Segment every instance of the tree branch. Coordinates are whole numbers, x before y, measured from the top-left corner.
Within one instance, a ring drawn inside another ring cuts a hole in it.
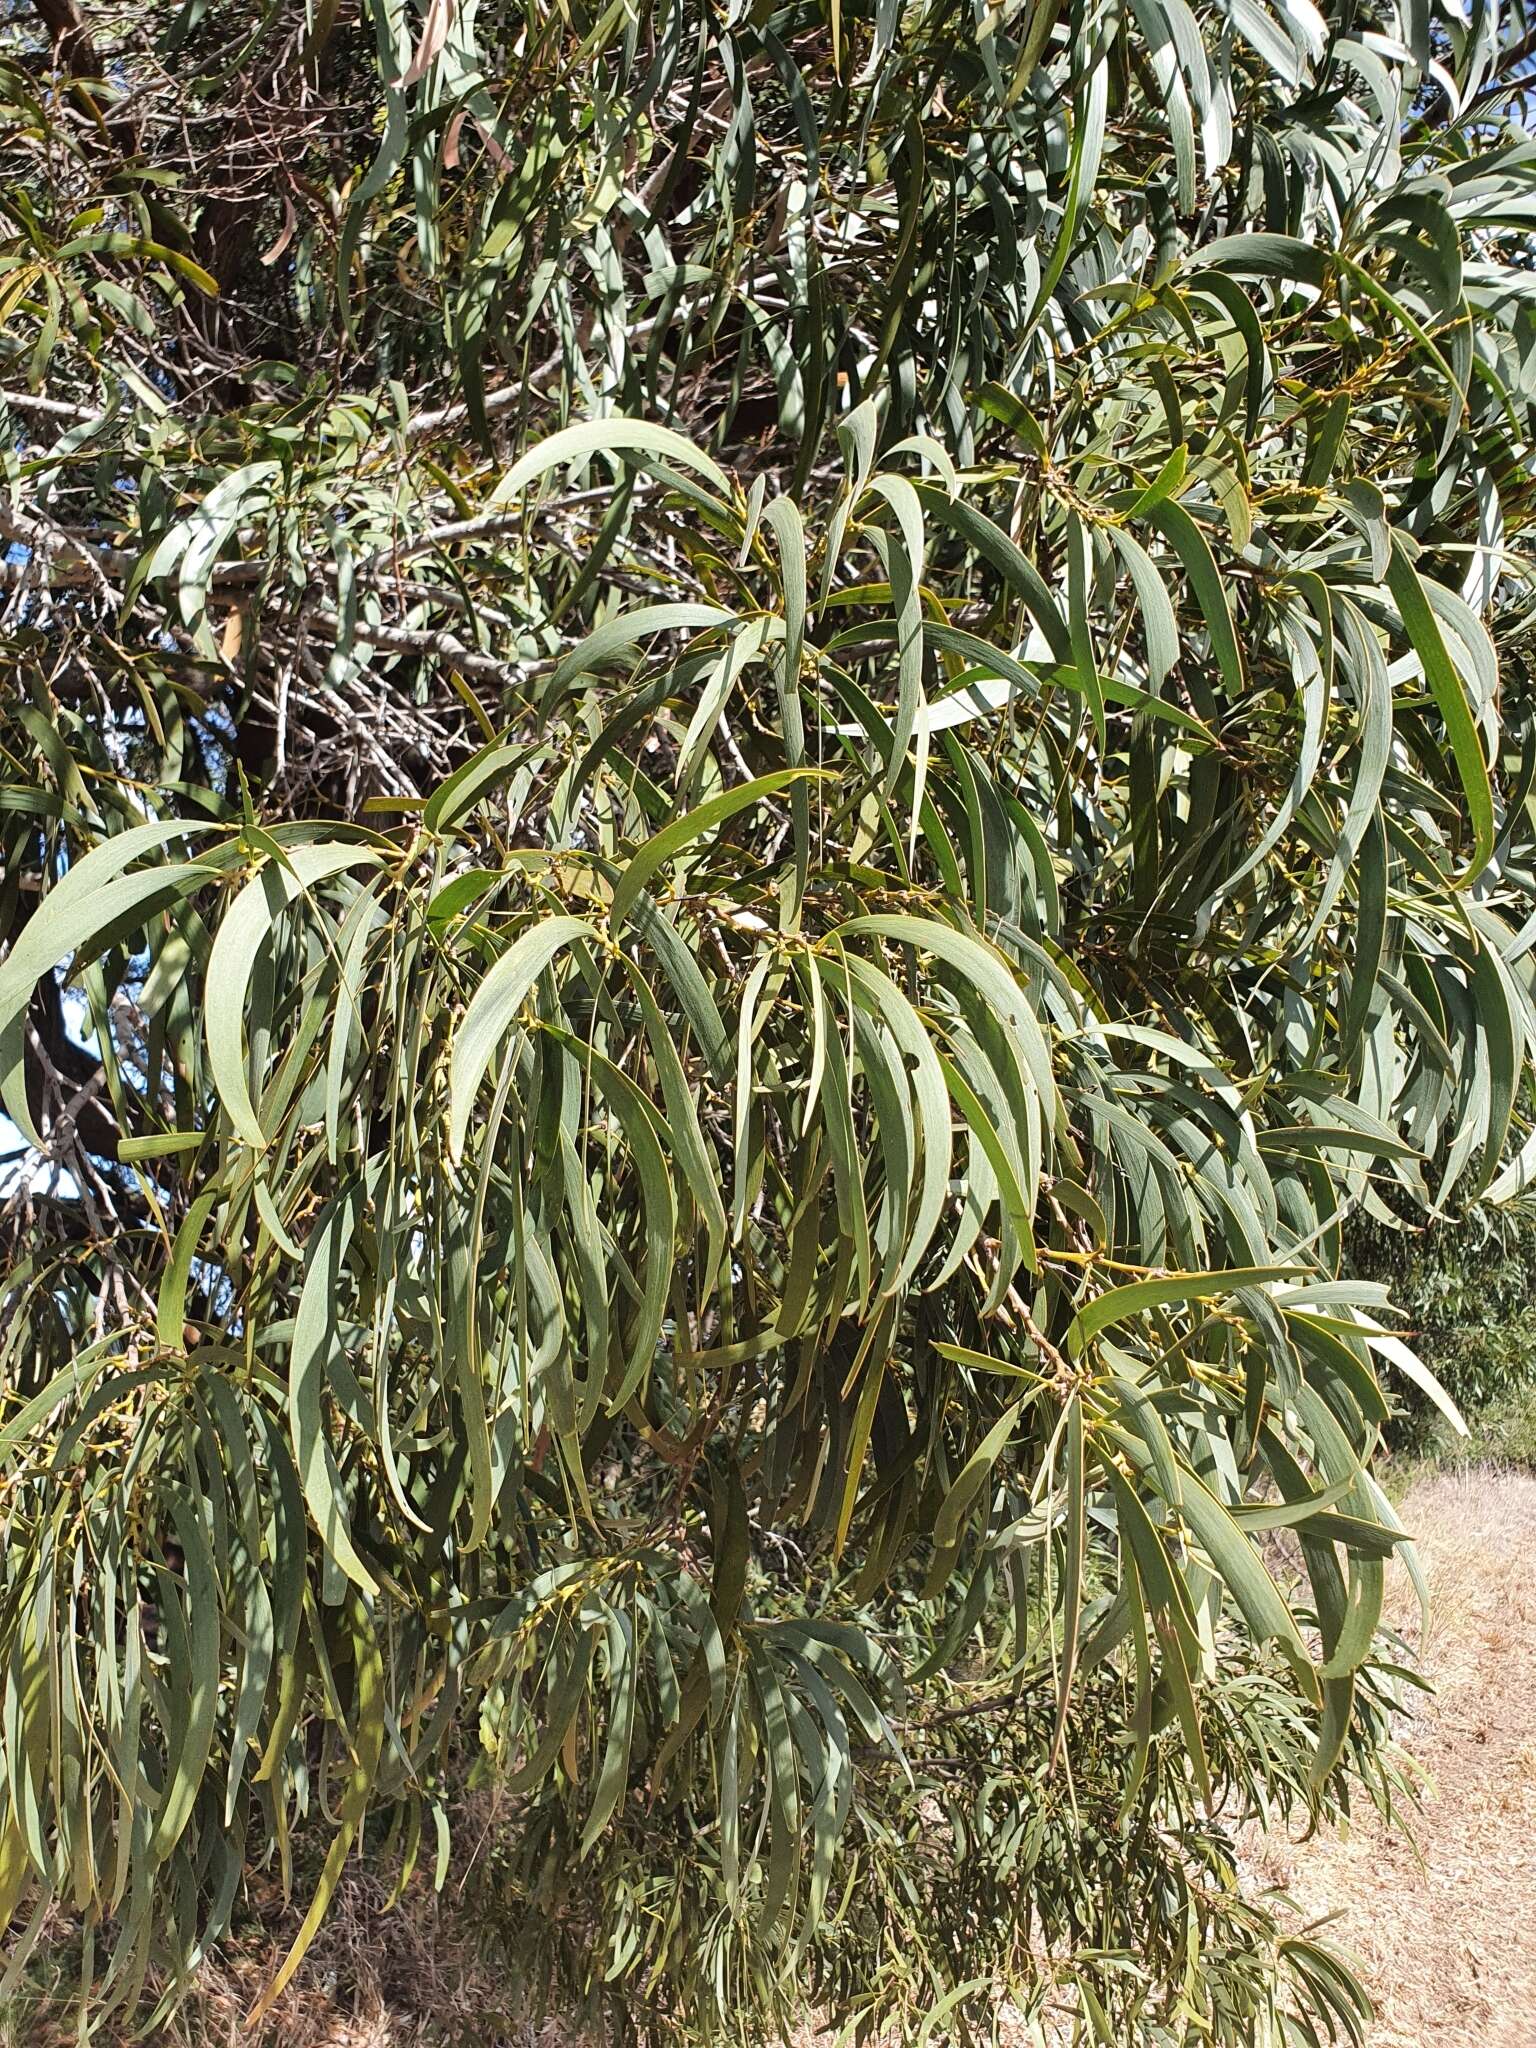
[[[102,61],[82,11],[76,0],[33,0],[34,7],[45,28],[62,67],[75,76],[101,77],[103,73]]]

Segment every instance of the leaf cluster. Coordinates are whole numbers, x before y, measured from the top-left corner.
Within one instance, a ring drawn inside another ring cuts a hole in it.
[[[1517,1195],[1529,1170],[1535,750],[1529,693],[1532,147],[1519,123],[1521,24],[1505,17],[1153,0],[1138,5],[536,9],[471,0],[237,9],[192,0],[159,35],[113,6],[5,53],[8,591],[0,844],[0,1097],[27,1156],[5,1208],[0,1310],[0,1909],[18,1915],[12,1979],[60,1903],[80,1917],[88,2014],[152,2007],[227,1929],[247,1871],[320,1824],[329,1842],[305,1926],[260,2009],[296,1970],[352,1853],[451,1867],[454,1765],[468,1730],[509,1810],[491,1894],[530,1985],[679,2039],[765,2036],[808,1988],[852,2031],[986,2032],[1003,1993],[1097,2040],[1296,2042],[1359,2037],[1365,1998],[1325,1947],[1239,1895],[1230,1839],[1242,1819],[1393,1802],[1386,1708],[1404,1677],[1380,1627],[1388,1568],[1417,1568],[1371,1465],[1401,1389],[1452,1405],[1344,1250],[1363,1223]]]

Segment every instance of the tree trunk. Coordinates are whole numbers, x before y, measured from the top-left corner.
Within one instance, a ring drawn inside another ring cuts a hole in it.
[[[47,30],[62,66],[74,75],[101,76],[102,68],[99,55],[83,13],[76,0],[34,0],[35,9]]]

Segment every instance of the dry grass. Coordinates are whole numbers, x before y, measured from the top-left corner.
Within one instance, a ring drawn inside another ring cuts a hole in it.
[[[1267,1837],[1252,1858],[1258,1877],[1289,1890],[1308,1914],[1338,1913],[1329,1935],[1356,1956],[1379,2009],[1370,2048],[1532,2048],[1536,2041],[1536,1476],[1485,1469],[1428,1475],[1412,1488],[1401,1510],[1423,1556],[1434,1606],[1425,1667],[1436,1688],[1403,1731],[1403,1745],[1425,1776],[1425,1804],[1413,1844],[1370,1820],[1358,1822],[1348,1837],[1297,1845]],[[1398,1621],[1416,1628],[1416,1613],[1404,1590]]]
[[[344,1882],[332,1911],[293,1984],[260,2027],[249,2029],[245,2018],[280,1961],[301,1917],[299,1907],[258,1895],[256,1912],[201,1969],[192,1997],[151,2037],[156,2048],[554,2048],[554,2038],[537,2032],[508,2008],[504,1981],[487,1966],[465,1932],[451,1893],[440,1902],[426,1883],[415,1883],[400,1906],[386,1911],[387,1886],[355,1871]],[[60,1983],[58,1998],[30,2002],[0,2014],[0,2048],[62,2048],[75,2040],[67,1983]]]

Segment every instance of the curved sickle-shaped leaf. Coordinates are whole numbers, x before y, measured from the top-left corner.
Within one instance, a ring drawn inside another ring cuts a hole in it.
[[[244,1040],[244,1024],[248,993],[258,955],[283,908],[323,881],[354,866],[380,864],[375,850],[354,844],[309,844],[286,849],[282,860],[268,860],[239,892],[220,923],[208,960],[204,1023],[211,1077],[228,1118],[243,1141],[259,1151],[270,1143],[251,1098]]]
[[[584,919],[557,915],[535,925],[516,940],[484,977],[469,1005],[455,1037],[449,1073],[448,1137],[450,1157],[460,1159],[475,1097],[497,1045],[511,1026],[538,977],[561,951],[580,940],[595,941],[595,929]]]
[[[676,431],[645,420],[610,418],[579,423],[550,436],[523,455],[496,487],[491,502],[510,502],[531,482],[596,452],[619,456],[628,453],[659,456],[706,478],[725,497],[730,497],[730,481],[711,457]]]

